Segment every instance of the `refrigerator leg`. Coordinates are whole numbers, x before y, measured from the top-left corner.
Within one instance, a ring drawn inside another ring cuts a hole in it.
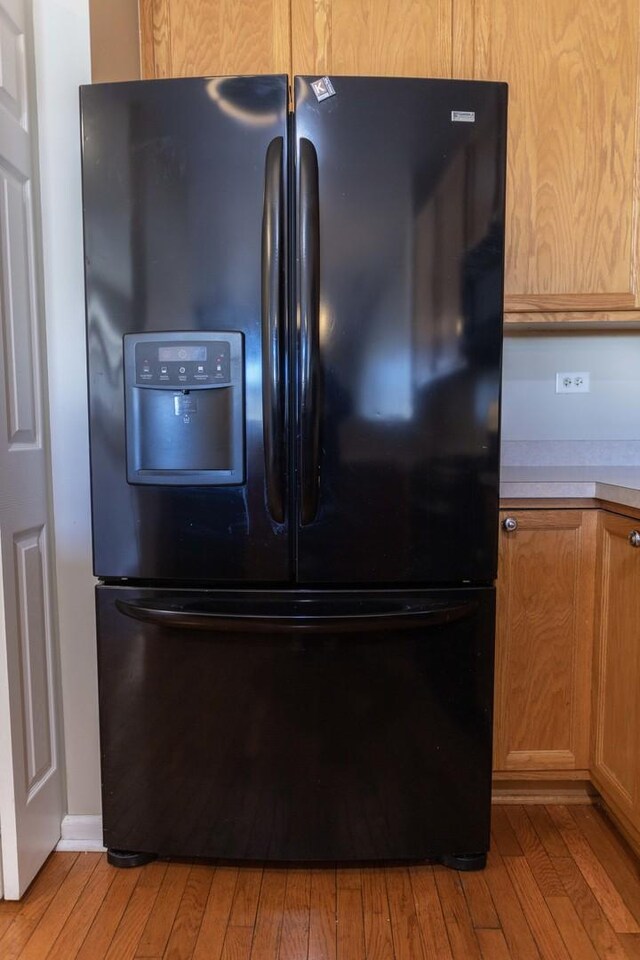
[[[486,868],[487,857],[487,853],[473,853],[475,854],[444,855],[440,858],[443,865],[452,869],[460,871],[477,871]]]
[[[128,868],[142,866],[156,859],[157,855],[153,853],[149,853],[130,851],[115,849],[107,849],[107,860],[110,865],[121,868]]]

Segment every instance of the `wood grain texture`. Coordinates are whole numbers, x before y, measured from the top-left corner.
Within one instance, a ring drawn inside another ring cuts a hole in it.
[[[37,960],[49,951],[51,944],[55,942],[72,912],[80,896],[87,885],[101,858],[98,853],[82,853],[78,857],[54,896],[20,955],[25,960]]]
[[[106,960],[133,960],[139,942],[159,892],[167,868],[167,864],[160,862],[149,864],[141,873],[137,883],[123,914],[113,939],[106,954]]]
[[[311,880],[310,899],[310,916],[308,960],[336,960],[336,925],[337,921],[336,882],[335,870],[328,868],[322,871],[313,871]]]
[[[171,931],[186,885],[191,868],[185,864],[170,864],[167,869],[152,910],[150,914],[135,953],[136,958],[155,958],[163,955],[168,942]]]
[[[523,911],[538,947],[545,960],[571,960],[540,889],[537,885],[526,858],[505,858],[505,864]]]
[[[601,907],[612,927],[618,933],[640,933],[640,927],[628,908],[612,880],[573,818],[568,808],[559,806],[549,808],[552,817],[572,857]]]
[[[639,957],[640,935],[633,915],[640,912],[640,864],[599,809],[569,809],[559,806],[539,809],[534,831],[529,810],[515,808],[496,818],[505,856],[492,849],[485,872],[467,875],[424,864],[333,866],[168,864],[159,862],[131,871],[119,871],[108,864],[104,855],[53,855],[20,904],[0,904],[0,919],[6,919],[0,944],[1,960],[64,960],[144,957],[155,960],[286,960],[475,960],[635,960]],[[539,856],[542,849],[553,870],[553,883]]]
[[[77,955],[78,960],[103,960],[118,929],[128,903],[142,872],[140,868],[123,871],[118,871],[112,868],[113,880],[105,897],[91,924],[87,935],[82,942]]]
[[[550,817],[547,810],[542,806],[536,806],[530,808],[527,813],[532,824],[538,836],[549,856],[554,858],[559,857],[568,857],[569,853],[559,832]]]
[[[497,605],[494,767],[498,771],[586,769],[589,765],[589,728],[595,562],[595,538],[597,519],[595,511],[557,510],[518,510],[509,512],[518,522],[517,530],[509,534],[501,528]],[[502,511],[501,521],[508,515]]]
[[[192,956],[206,905],[212,881],[213,873],[212,869],[203,865],[196,865],[191,868],[181,901],[178,908],[164,955],[162,960],[188,960]]]
[[[582,312],[590,310],[603,312],[608,311],[633,312],[636,305],[635,294],[631,291],[627,293],[603,294],[567,294],[563,295],[549,294],[511,294],[505,293],[504,304],[505,311],[512,313],[534,311]]]
[[[539,960],[540,954],[537,948],[530,928],[506,868],[505,859],[496,852],[490,852],[487,867],[484,874],[501,923],[501,928],[510,952],[510,956],[519,960]]]
[[[476,933],[480,946],[483,960],[510,960],[511,955],[505,939],[502,930],[490,929],[478,929]]]
[[[563,940],[570,957],[582,960],[598,960],[598,955],[571,902],[566,896],[556,896],[546,899],[546,904],[553,918]]]
[[[622,505],[610,501],[602,500],[598,504],[609,513],[629,518],[632,520],[636,519],[640,521],[640,508],[636,508],[626,505]]]
[[[225,933],[232,906],[235,889],[238,878],[238,868],[223,866],[217,868],[213,877],[203,919],[199,931],[193,955],[194,960],[219,960],[224,943]]]
[[[536,832],[525,808],[520,806],[513,806],[508,808],[507,815],[522,849],[528,865],[539,889],[544,897],[562,897],[565,893],[562,883],[556,872],[552,862]]]
[[[422,937],[413,894],[413,890],[408,870],[402,868],[392,871],[385,871],[395,960],[426,960],[427,955],[423,947]],[[349,956],[344,960],[352,960]]]
[[[292,74],[376,75],[430,77],[450,77],[452,54],[452,0],[373,0],[292,0]]]
[[[529,330],[541,330],[590,329],[594,330],[603,329],[640,329],[640,311],[634,310],[622,310],[607,312],[578,310],[574,312],[555,310],[552,312],[506,312],[504,316],[505,332],[513,333]]]
[[[455,872],[443,867],[434,867],[434,873],[438,892],[442,905],[444,918],[454,960],[481,960],[480,949],[464,894],[461,879]]]
[[[427,960],[452,960],[452,954],[442,907],[437,888],[433,868],[424,866],[409,868],[410,880],[414,898],[415,909],[421,934],[424,951]]]
[[[266,73],[291,73],[290,12],[287,0],[140,0],[141,64],[144,77],[195,76]]]
[[[171,27],[170,0],[139,0],[140,50],[140,66],[142,79],[164,78],[173,76],[171,56]]]
[[[227,928],[220,960],[249,960],[252,940],[252,928],[246,927],[238,927],[230,925]]]
[[[640,924],[640,864],[635,864],[626,844],[604,819],[601,814],[585,809],[571,811],[573,818],[581,831],[587,839],[591,847],[611,878],[633,916]]]
[[[283,920],[280,943],[279,960],[296,960],[300,957],[308,955],[310,920],[310,900],[311,872],[307,869],[300,868],[289,870],[287,874]]]
[[[154,28],[154,0],[139,0],[138,4],[140,57],[140,74],[142,79],[150,79],[155,77],[155,69]]]
[[[11,920],[0,939],[0,957],[4,960],[15,960],[28,942],[57,892],[79,857],[77,853],[68,853],[64,855],[56,855],[49,857],[43,868],[29,888],[17,912],[10,911]]]
[[[597,586],[596,647],[595,655],[593,773],[595,781],[605,798],[622,810],[636,828],[640,831],[640,644],[638,640],[638,626],[640,614],[640,550],[631,547],[627,539],[630,532],[640,526],[639,520],[601,511],[599,531],[600,538]]]
[[[492,810],[491,819],[491,829],[492,845],[501,856],[523,856],[524,852],[516,836],[505,809],[493,806]]]
[[[389,906],[385,881],[384,870],[380,869],[362,870],[361,880],[362,884],[362,900],[364,931],[365,956],[379,960],[393,960],[394,953]]]
[[[338,885],[337,894],[337,960],[349,960],[353,957],[365,956],[365,940],[362,898],[362,890],[353,887]]]
[[[594,945],[599,956],[608,960],[628,960],[619,939],[573,858],[570,856],[565,858],[555,858],[554,864],[558,873],[561,877],[569,898],[583,927]]]
[[[475,929],[486,928],[496,928],[500,926],[491,895],[481,872],[462,873],[460,878],[473,924]]]
[[[515,3],[510,0],[454,0],[457,50],[455,65],[460,76],[507,81],[510,85],[507,201],[508,209],[505,302],[506,311],[632,310],[637,304],[636,258],[639,192],[634,188],[637,171],[637,139],[640,9],[635,0],[542,0],[536,3]]]
[[[628,814],[615,804],[611,797],[599,794],[599,806],[616,825],[617,828],[637,857],[640,857],[640,830],[637,823],[637,817],[630,818]],[[597,779],[594,771],[594,780]]]
[[[640,960],[640,935],[634,934],[625,934],[620,935],[620,939],[627,954],[628,960]]]

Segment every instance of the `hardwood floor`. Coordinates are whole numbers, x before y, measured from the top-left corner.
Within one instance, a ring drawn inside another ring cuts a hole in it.
[[[297,868],[155,862],[143,868],[121,871],[109,866],[103,853],[54,853],[20,903],[0,902],[0,960],[289,960],[640,960],[640,864],[601,812],[586,806],[499,806],[493,808],[493,845],[486,871],[462,875],[435,865]]]

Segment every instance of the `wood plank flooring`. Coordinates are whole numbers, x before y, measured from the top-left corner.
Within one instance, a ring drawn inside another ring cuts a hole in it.
[[[142,868],[123,871],[111,868],[101,853],[53,853],[21,902],[0,902],[0,960],[342,960],[640,960],[640,864],[600,810],[583,806],[513,806],[493,808],[493,842],[486,871],[462,875],[438,866],[331,866],[322,868],[156,862]]]

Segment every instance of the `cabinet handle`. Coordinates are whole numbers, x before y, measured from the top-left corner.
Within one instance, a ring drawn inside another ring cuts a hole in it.
[[[640,546],[640,531],[633,529],[628,535],[628,541],[631,546],[636,548]]]
[[[518,522],[516,518],[512,517],[508,517],[503,520],[502,526],[504,530],[508,532],[514,532],[518,527]],[[638,534],[639,539],[640,541],[640,534]]]

